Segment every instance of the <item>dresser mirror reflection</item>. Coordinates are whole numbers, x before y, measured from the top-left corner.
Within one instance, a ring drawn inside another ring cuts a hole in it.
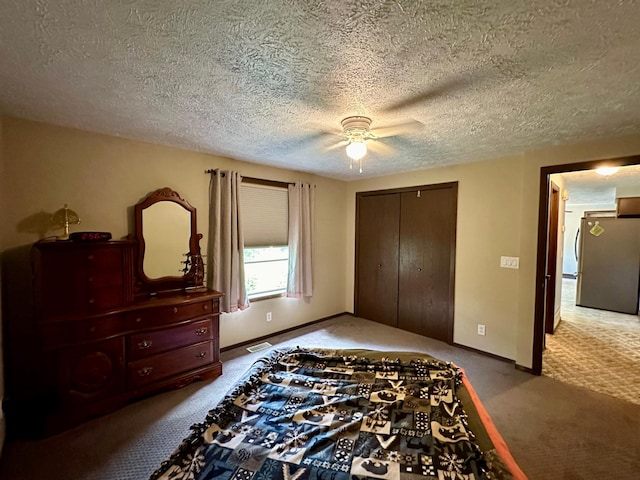
[[[199,243],[202,235],[197,233],[196,210],[174,190],[165,187],[151,193],[135,206],[135,237],[138,243],[138,253],[137,270],[139,282],[139,294],[155,294],[175,290],[199,288],[203,286],[204,273]]]

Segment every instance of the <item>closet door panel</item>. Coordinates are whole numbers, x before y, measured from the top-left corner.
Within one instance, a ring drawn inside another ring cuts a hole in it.
[[[423,190],[419,192],[405,192],[401,194],[401,217],[400,226],[398,326],[403,329],[451,343],[453,339],[453,257],[454,253],[456,192],[453,187]]]
[[[400,193],[379,195],[361,196],[357,199],[356,297],[355,314],[360,317],[397,327],[398,279],[399,230]]]

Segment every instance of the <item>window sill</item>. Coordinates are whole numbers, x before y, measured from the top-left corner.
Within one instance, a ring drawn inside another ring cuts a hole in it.
[[[252,297],[249,298],[250,303],[265,300],[278,298],[287,296],[286,295],[286,292],[270,294],[267,295]]]

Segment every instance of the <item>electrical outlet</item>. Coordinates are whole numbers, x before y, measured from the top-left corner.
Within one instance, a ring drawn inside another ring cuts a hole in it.
[[[273,321],[272,320],[272,312],[267,312],[266,317],[267,322]]]
[[[480,335],[484,336],[486,334],[485,331],[485,325],[483,324],[478,324],[477,327],[477,334]]]

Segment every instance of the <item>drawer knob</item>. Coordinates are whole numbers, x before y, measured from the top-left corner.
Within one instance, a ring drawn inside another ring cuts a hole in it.
[[[173,307],[173,313],[177,313],[178,312],[178,308],[177,307]]]
[[[153,369],[153,367],[146,367],[139,370],[138,371],[138,375],[142,377],[148,376],[152,371]]]
[[[96,329],[95,326],[91,326],[89,329],[90,334],[91,333],[95,333]]]
[[[87,256],[87,258],[90,262],[91,261],[94,259],[94,255],[92,254],[91,254]]]
[[[135,320],[136,323],[140,323],[141,321],[141,317],[137,317]]]
[[[208,310],[209,308],[209,307],[206,303],[203,307],[204,310]]]
[[[197,329],[195,332],[197,336],[201,336],[207,333],[208,329],[207,327],[204,327]]]
[[[205,357],[206,356],[206,352],[200,352],[196,354],[196,358],[199,358],[200,359]]]
[[[138,343],[138,348],[140,349],[144,349],[149,348],[152,344],[153,342],[150,340],[144,340]]]
[[[89,298],[89,304],[93,304],[95,303],[95,299],[91,298],[90,300]]]

